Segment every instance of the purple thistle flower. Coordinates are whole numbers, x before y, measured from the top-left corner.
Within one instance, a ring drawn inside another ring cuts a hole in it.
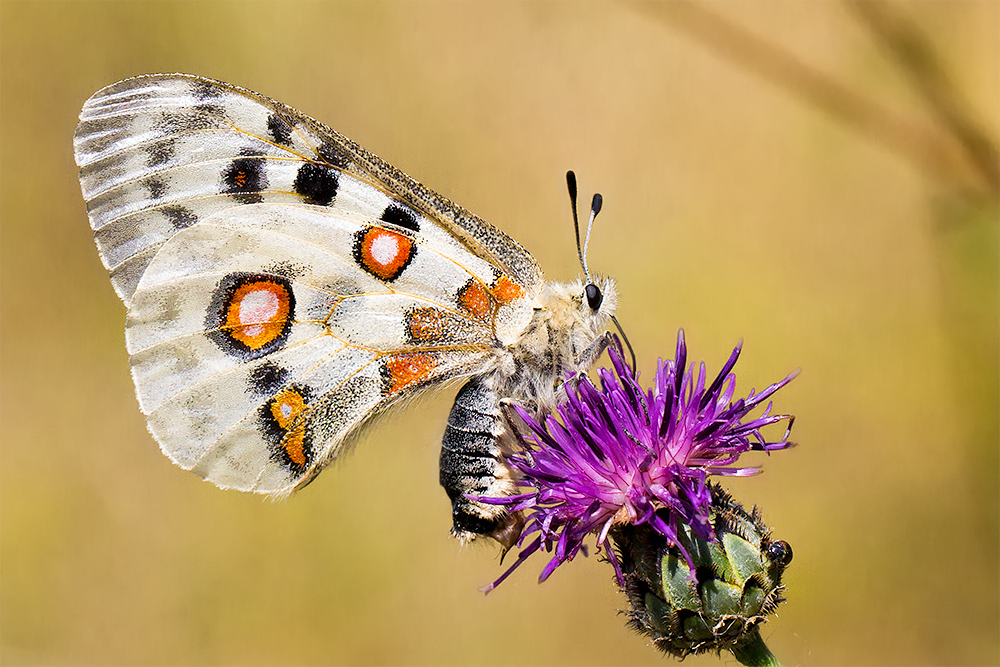
[[[523,447],[508,460],[524,477],[519,483],[531,491],[505,498],[477,498],[484,502],[507,506],[510,512],[525,511],[528,516],[518,547],[534,536],[507,571],[483,590],[489,593],[539,548],[554,553],[538,579],[543,582],[560,564],[573,559],[580,550],[586,555],[585,536],[595,532],[598,551],[603,549],[614,567],[619,584],[624,585],[624,577],[607,535],[615,524],[648,524],[681,552],[693,572],[693,560],[678,540],[679,524],[687,524],[702,539],[715,539],[710,514],[712,500],[707,481],[709,475],[748,476],[760,473],[760,467],[737,467],[738,458],[747,451],[775,451],[793,446],[788,440],[793,418],[788,415],[772,415],[770,402],[759,417],[747,420],[747,415],[798,374],[798,370],[762,391],[734,401],[735,375],[731,372],[743,347],[741,340],[714,381],[706,388],[706,370],[703,362],[696,377],[693,365],[685,371],[687,351],[683,332],[679,330],[675,360],[658,360],[653,388],[644,391],[630,367],[624,362],[621,344],[617,337],[608,349],[614,370],[599,369],[600,390],[585,375],[567,380],[567,399],[541,425],[519,406],[513,408],[528,429],[517,429]],[[784,420],[789,423],[783,438],[769,443],[759,429]]]

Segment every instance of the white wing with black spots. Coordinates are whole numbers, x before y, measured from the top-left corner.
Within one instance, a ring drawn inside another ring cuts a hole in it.
[[[505,234],[423,186],[326,126],[274,100],[228,84],[185,75],[150,75],[125,80],[99,91],[84,105],[74,141],[82,188],[101,255],[119,295],[127,305],[157,248],[177,232],[229,207],[264,202],[309,203],[408,226],[420,215],[430,219],[447,235],[504,272],[526,289],[541,283],[542,273],[528,253]]]
[[[230,208],[178,233],[162,245],[142,277],[129,308],[126,339],[139,401],[153,434],[173,461],[225,487],[283,495],[309,479],[338,453],[346,439],[372,414],[434,382],[481,372],[490,362],[505,318],[523,319],[527,306],[523,298],[492,308],[489,319],[463,304],[461,296],[467,285],[477,285],[488,296],[495,271],[458,243],[328,207],[264,203]]]

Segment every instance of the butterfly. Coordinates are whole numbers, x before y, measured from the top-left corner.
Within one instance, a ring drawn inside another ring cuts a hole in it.
[[[618,296],[612,279],[590,275],[576,217],[575,178],[569,179],[583,278],[569,284],[547,282],[532,255],[500,230],[424,186],[330,128],[280,102],[228,83],[182,74],[154,74],[124,80],[97,91],[83,106],[73,141],[81,185],[99,254],[127,311],[126,344],[139,405],[154,438],[172,462],[223,488],[283,497],[304,486],[341,453],[373,417],[431,387],[464,378],[444,430],[439,477],[452,503],[453,534],[464,541],[487,534],[509,547],[520,532],[519,519],[475,497],[511,495],[517,486],[505,458],[516,440],[503,406],[512,401],[539,415],[558,404],[567,374],[586,371],[606,347]]]

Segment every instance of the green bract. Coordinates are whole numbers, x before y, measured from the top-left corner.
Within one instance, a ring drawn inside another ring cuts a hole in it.
[[[631,626],[649,636],[660,649],[677,657],[708,651],[731,650],[743,664],[776,664],[760,640],[757,628],[782,600],[781,574],[791,559],[791,550],[787,543],[773,540],[756,507],[749,513],[718,485],[709,485],[712,498],[711,515],[715,538],[708,540],[696,536],[686,523],[679,526],[678,545],[668,545],[667,540],[647,525],[621,525],[611,531],[626,582],[625,590],[631,606],[629,613]],[[688,553],[695,567],[693,574],[680,548]]]

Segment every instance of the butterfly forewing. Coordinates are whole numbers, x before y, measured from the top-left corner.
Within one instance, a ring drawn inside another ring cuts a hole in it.
[[[84,106],[74,142],[83,190],[100,251],[116,289],[126,305],[158,247],[177,232],[226,207],[263,202],[304,202],[405,224],[416,213],[428,217],[453,242],[462,244],[526,289],[539,285],[543,276],[531,256],[512,239],[475,216],[426,188],[333,130],[283,104],[232,85],[185,75],[153,75],[124,80],[98,92]]]

